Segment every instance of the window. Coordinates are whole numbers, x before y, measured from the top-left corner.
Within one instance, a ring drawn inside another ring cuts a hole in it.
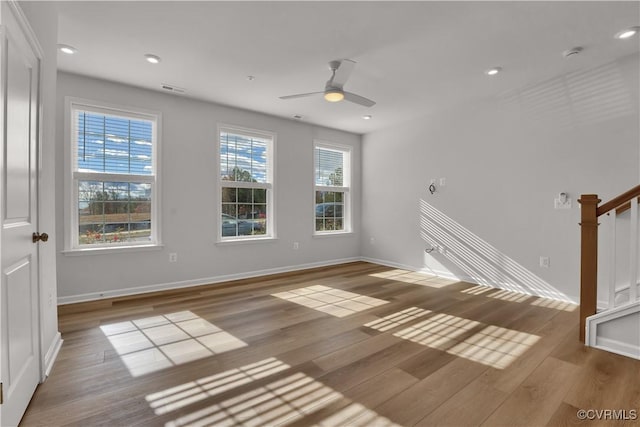
[[[70,192],[71,219],[68,248],[75,249],[152,245],[158,244],[158,200],[157,163],[159,114],[140,113],[114,107],[107,107],[72,99],[69,103],[71,156]]]
[[[350,215],[350,199],[349,195],[350,185],[350,148],[326,143],[316,142],[314,146],[314,175],[315,207],[315,234],[329,234],[339,232],[351,232]]]
[[[220,225],[218,231],[218,241],[241,240],[250,240],[274,237],[273,216],[273,173],[272,163],[275,135],[259,131],[223,127],[219,129],[219,161]]]

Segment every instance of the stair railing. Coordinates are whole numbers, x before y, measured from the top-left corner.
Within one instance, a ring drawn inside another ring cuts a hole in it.
[[[629,258],[629,268],[628,272],[629,284],[629,296],[628,301],[635,301],[639,300],[638,289],[638,244],[639,240],[638,231],[638,204],[640,197],[640,184],[630,190],[601,205],[598,196],[593,194],[585,194],[578,200],[581,204],[581,221],[580,302],[580,341],[585,342],[585,330],[586,318],[595,314],[597,310],[598,268],[598,218],[606,214],[609,230],[609,273],[607,278],[608,310],[616,306],[616,295],[622,291],[626,291],[627,287],[616,288],[616,246],[616,227],[619,215],[630,209]]]

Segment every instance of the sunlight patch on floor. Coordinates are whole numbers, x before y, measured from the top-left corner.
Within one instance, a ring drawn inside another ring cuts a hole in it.
[[[362,311],[389,303],[387,301],[321,285],[316,285],[273,294],[272,296],[329,314],[338,317],[344,317]]]
[[[105,325],[100,327],[129,371],[131,375],[135,377],[228,351],[247,346],[246,343],[189,311],[180,312]]]
[[[373,273],[369,275],[370,277],[385,278],[394,278],[394,277],[409,273],[409,271],[408,270],[398,269],[391,269],[393,270],[388,270],[383,272],[377,273]]]
[[[530,298],[530,295],[522,294],[504,290],[498,290],[498,291],[485,295],[488,297],[502,300],[512,302],[521,302],[525,301]]]
[[[327,427],[345,426],[354,427],[399,427],[401,426],[382,416],[360,404],[356,403],[352,403],[329,417],[314,425],[314,426]]]
[[[460,281],[450,279],[442,278],[431,274],[420,272],[396,269],[379,273],[375,273],[368,275],[371,277],[383,278],[410,284],[440,288],[447,286],[454,283],[458,283]]]
[[[429,279],[425,281],[417,283],[417,284],[430,287],[437,288],[442,288],[453,284],[460,283],[460,280],[455,279],[451,279],[440,277],[434,277],[436,278]]]
[[[495,288],[486,286],[478,285],[459,291],[462,293],[473,295],[480,295],[485,293],[497,289]]]
[[[503,369],[507,367],[523,354],[541,338],[535,335],[490,325],[468,338],[447,350],[448,353],[499,369]]]
[[[440,313],[406,328],[393,334],[394,336],[433,348],[441,350],[447,350],[453,343],[457,342],[457,338],[468,333],[471,330],[481,325],[480,322]]]
[[[302,418],[308,414],[328,405],[337,400],[343,398],[341,394],[308,376],[302,373],[297,373],[274,382],[178,418],[165,424],[165,427],[188,426],[229,426],[233,425],[254,426],[270,426],[285,425]]]
[[[161,415],[181,408],[240,386],[285,370],[290,368],[290,366],[273,357],[258,362],[205,377],[174,387],[158,392],[147,395],[145,398],[156,415]]]
[[[575,311],[578,307],[578,305],[568,302],[561,301],[544,298],[539,298],[531,303],[531,305],[545,308],[549,308],[559,310],[571,312]]]
[[[492,325],[485,325],[479,322],[446,314],[438,314],[395,333],[394,336],[436,349],[502,370],[508,366],[539,340],[539,336]]]
[[[364,324],[364,326],[384,332],[431,313],[431,311],[416,307],[411,307],[406,309],[383,317],[377,320]]]
[[[412,272],[407,271],[400,273],[390,276],[383,277],[385,278],[391,279],[395,281],[399,281],[412,284],[415,283],[421,283],[427,280],[434,279],[437,277],[435,276],[422,273],[418,272]],[[382,277],[374,273],[369,276],[376,277]]]

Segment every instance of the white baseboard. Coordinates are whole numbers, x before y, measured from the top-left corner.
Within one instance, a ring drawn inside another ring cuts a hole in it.
[[[230,281],[249,278],[308,269],[342,264],[357,261],[361,261],[362,257],[352,257],[339,259],[281,267],[253,271],[219,276],[158,284],[108,291],[90,293],[59,297],[57,300],[58,305],[63,305],[82,302],[94,301],[109,298],[119,297],[175,289],[213,284]]]
[[[41,382],[45,380],[49,375],[53,367],[55,361],[62,346],[63,341],[61,337],[61,333],[57,332],[48,349],[44,357],[43,366],[44,368],[42,377]]]
[[[596,344],[592,347],[618,354],[628,357],[640,360],[640,347],[635,346],[616,340],[604,337],[596,337]]]

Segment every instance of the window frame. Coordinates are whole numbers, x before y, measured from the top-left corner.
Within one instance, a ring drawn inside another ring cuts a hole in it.
[[[161,186],[160,182],[162,113],[158,111],[126,106],[104,102],[72,97],[65,97],[65,192],[65,224],[68,228],[65,233],[65,249],[63,253],[74,255],[86,253],[107,252],[115,251],[120,252],[143,249],[153,249],[162,247],[161,234]],[[79,245],[79,214],[78,210],[79,196],[78,183],[83,180],[89,180],[109,182],[146,183],[151,185],[151,203],[150,210],[151,220],[150,241],[109,243]],[[127,173],[99,172],[82,172],[77,170],[77,141],[75,137],[77,124],[75,119],[76,111],[87,111],[93,113],[114,116],[134,120],[146,120],[152,122],[152,149],[151,153],[152,175],[142,175]]]
[[[275,132],[250,128],[234,125],[219,123],[217,127],[217,132],[215,140],[216,182],[215,212],[216,216],[214,223],[216,227],[215,240],[216,244],[227,244],[249,242],[269,241],[277,239],[276,233],[275,184],[275,164],[276,142],[277,136]],[[222,179],[220,154],[221,146],[221,136],[222,132],[269,140],[266,150],[267,156],[266,169],[267,167],[266,183],[259,183],[240,181],[226,181]],[[222,236],[222,191],[223,187],[254,189],[266,189],[266,206],[267,228],[264,235],[226,236]]]
[[[322,140],[314,140],[312,154],[312,179],[313,189],[312,193],[313,221],[312,228],[314,237],[342,235],[352,233],[352,205],[351,201],[352,165],[352,153],[353,147],[346,145],[331,142]],[[316,230],[316,191],[343,192],[343,230],[324,230],[320,231]],[[338,186],[316,185],[316,149],[324,149],[334,151],[338,151],[343,153],[343,186]]]

